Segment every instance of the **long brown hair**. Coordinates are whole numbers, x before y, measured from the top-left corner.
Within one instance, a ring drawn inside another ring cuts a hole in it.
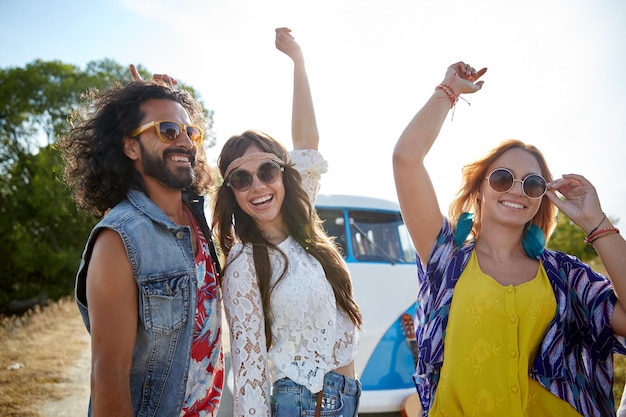
[[[509,139],[501,143],[482,158],[463,167],[463,180],[461,186],[449,208],[449,218],[454,225],[463,212],[474,213],[474,223],[470,236],[477,237],[480,232],[481,224],[481,207],[479,201],[479,192],[482,183],[489,173],[487,171],[493,162],[510,149],[522,149],[535,157],[541,169],[540,173],[548,183],[552,180],[552,175],[542,153],[534,146],[515,139]],[[547,242],[556,225],[556,217],[557,209],[544,194],[539,208],[532,222],[542,229]]]
[[[323,268],[327,279],[332,286],[338,306],[344,311],[355,325],[360,326],[362,322],[360,309],[354,300],[350,275],[335,243],[324,231],[321,221],[302,186],[300,173],[293,167],[288,153],[282,144],[263,132],[249,130],[240,135],[232,136],[224,145],[219,158],[218,164],[222,177],[231,162],[244,154],[249,147],[254,145],[263,152],[272,153],[285,162],[283,176],[285,196],[281,209],[281,213],[286,223],[290,236],[319,261]],[[265,322],[265,331],[268,349],[272,341],[271,325],[273,321],[270,299],[272,290],[284,277],[288,268],[288,259],[282,251],[264,238],[254,220],[239,207],[232,189],[224,182],[217,190],[214,206],[213,228],[225,257],[229,254],[237,238],[244,244],[248,243],[252,245],[256,273],[262,300]],[[285,267],[274,285],[271,285],[272,271],[269,256],[268,248],[273,248],[284,257]]]

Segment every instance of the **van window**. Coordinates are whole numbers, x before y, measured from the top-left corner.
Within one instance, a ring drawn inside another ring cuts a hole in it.
[[[415,253],[405,225],[402,220],[400,213],[383,211],[367,210],[349,210],[322,208],[317,208],[318,215],[325,221],[324,226],[328,234],[335,237],[337,243],[342,247],[344,259],[366,262],[415,263]]]
[[[344,216],[344,211],[340,209],[317,208],[316,210],[320,218],[324,221],[323,226],[327,234],[335,238],[335,242],[340,246],[340,251],[345,260],[348,256],[348,252],[346,238],[346,233]]]

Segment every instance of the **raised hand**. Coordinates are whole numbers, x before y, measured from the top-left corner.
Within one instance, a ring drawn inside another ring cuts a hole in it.
[[[452,87],[456,94],[462,94],[473,93],[481,89],[484,81],[478,81],[486,72],[488,68],[483,68],[477,71],[471,66],[461,61],[453,64],[448,67],[443,83]]]
[[[302,59],[302,53],[301,49],[299,45],[291,34],[291,29],[284,27],[280,28],[275,29],[276,34],[275,45],[277,49],[284,53],[288,56],[293,60]]]
[[[177,85],[177,80],[171,77],[166,74],[153,74],[151,81],[152,82],[158,85],[169,87],[174,90],[174,86]],[[130,64],[129,68],[132,76],[133,80],[138,81],[143,81],[143,79],[133,64]]]
[[[548,184],[548,188],[547,197],[570,219],[586,232],[593,228],[603,216],[601,205],[595,188],[586,178],[581,175],[573,174],[567,174]],[[556,194],[558,192],[563,198]]]

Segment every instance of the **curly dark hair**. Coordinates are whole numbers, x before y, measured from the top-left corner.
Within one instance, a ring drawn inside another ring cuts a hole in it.
[[[133,162],[123,153],[123,139],[138,126],[144,116],[140,107],[142,103],[152,99],[172,100],[183,106],[194,124],[206,129],[205,114],[200,104],[185,90],[176,90],[145,81],[131,81],[124,85],[119,84],[104,92],[94,91],[90,93],[83,109],[74,112],[72,116],[72,129],[68,135],[60,140],[59,146],[66,164],[64,174],[65,181],[72,189],[76,203],[82,208],[93,213],[98,218],[124,199],[128,191],[132,189],[145,190],[141,175],[133,168]],[[195,182],[186,192],[200,195],[208,192],[212,183],[212,173],[206,158],[206,154],[202,146],[197,149],[197,162],[195,168]]]
[[[348,270],[336,244],[326,233],[322,226],[322,221],[313,207],[306,192],[302,186],[301,176],[290,161],[289,154],[282,144],[263,132],[249,130],[240,135],[232,136],[224,145],[218,161],[218,167],[223,176],[229,164],[237,158],[243,155],[250,146],[255,145],[263,152],[272,153],[285,162],[283,176],[285,195],[281,209],[281,213],[286,222],[290,236],[320,262],[333,289],[338,305],[348,316],[355,325],[360,326],[362,322],[361,312],[353,297],[352,284]],[[270,298],[272,290],[284,276],[288,267],[288,259],[282,251],[265,239],[254,220],[239,207],[232,189],[224,183],[218,188],[214,202],[213,229],[223,252],[226,258],[232,249],[236,237],[243,243],[252,244],[254,262],[261,295],[266,325],[265,331],[268,348],[271,344],[272,336],[271,332],[272,316]],[[268,251],[269,246],[281,254],[285,261],[285,267],[276,283],[272,287],[271,282],[272,271]]]

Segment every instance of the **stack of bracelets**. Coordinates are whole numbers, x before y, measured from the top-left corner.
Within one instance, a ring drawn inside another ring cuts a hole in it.
[[[591,244],[604,235],[609,234],[615,233],[619,233],[619,229],[615,227],[610,227],[599,229],[600,225],[603,223],[606,218],[606,214],[603,213],[604,215],[600,223],[592,230],[589,233],[584,240],[584,243]]]
[[[459,94],[455,93],[453,89],[448,85],[444,84],[440,84],[436,86],[435,90],[441,90],[446,94],[449,99],[451,103],[451,108],[453,108],[457,102],[460,96]]]

